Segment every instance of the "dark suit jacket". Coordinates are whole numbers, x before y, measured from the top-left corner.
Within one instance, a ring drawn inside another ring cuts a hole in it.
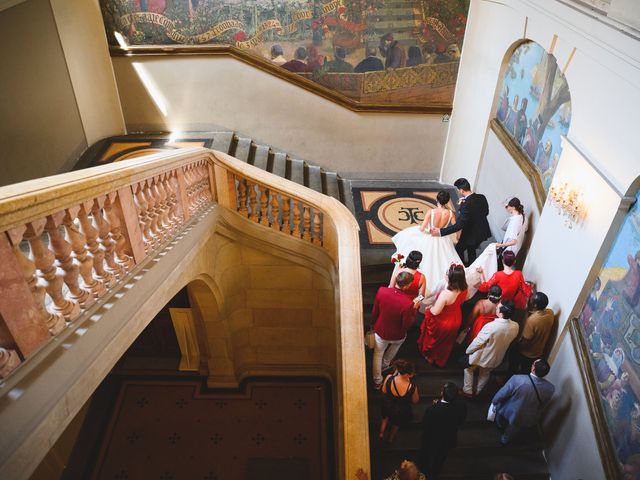
[[[446,403],[440,400],[438,402],[427,407],[422,422],[422,450],[428,450],[436,446],[443,449],[448,449],[456,447],[457,443],[457,433],[459,428],[465,420],[467,415],[467,408],[465,403],[461,401],[450,403]]]
[[[489,212],[488,204],[485,196],[477,193],[471,193],[460,206],[456,223],[448,227],[442,228],[440,231],[441,236],[445,236],[463,230],[459,240],[462,245],[478,245],[491,236],[491,232],[486,218]]]

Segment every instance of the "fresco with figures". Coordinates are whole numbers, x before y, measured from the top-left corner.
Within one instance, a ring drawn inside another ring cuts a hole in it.
[[[616,237],[590,294],[581,311],[579,320],[582,325],[592,368],[606,421],[619,463],[626,479],[640,479],[640,208],[638,204],[639,192],[634,206],[627,215]]]
[[[500,87],[500,95],[495,114],[496,118],[533,164],[540,175],[545,191],[548,191],[561,151],[561,137],[568,133],[571,119],[571,102],[568,84],[554,56],[548,53],[539,45],[533,42],[526,42],[516,48],[508,62],[505,74]]]
[[[143,0],[100,0],[108,38],[111,45],[229,45],[252,52],[285,69],[338,92],[357,102],[379,105],[440,106],[451,107],[470,0]]]

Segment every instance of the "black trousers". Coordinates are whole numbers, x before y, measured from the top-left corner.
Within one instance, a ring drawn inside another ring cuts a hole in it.
[[[479,244],[472,245],[462,244],[459,242],[455,247],[458,254],[463,262],[464,266],[467,267],[474,262],[477,257],[477,249],[479,246]],[[464,255],[465,251],[467,253],[467,257],[465,262],[465,257]]]
[[[519,350],[516,345],[513,345],[510,350],[508,355],[509,357],[509,367],[508,372],[510,376],[516,374],[527,374],[531,372],[531,368],[533,364],[536,359],[527,357],[521,354]]]
[[[426,475],[429,480],[437,480],[438,476],[441,471],[449,451],[448,448],[435,444],[437,445],[422,446],[421,450],[420,465],[422,472]]]

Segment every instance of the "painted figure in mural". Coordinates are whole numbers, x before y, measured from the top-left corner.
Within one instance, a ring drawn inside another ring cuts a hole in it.
[[[271,61],[275,64],[280,66],[286,63],[288,61],[284,58],[283,47],[279,44],[274,44],[271,48],[270,53]]]
[[[530,159],[535,158],[536,151],[538,146],[539,140],[536,133],[538,129],[539,123],[539,116],[533,121],[529,120],[529,125],[526,131],[522,144],[523,148],[529,157]]]
[[[411,67],[419,65],[423,63],[423,59],[422,54],[419,47],[415,46],[411,46],[408,50],[408,59],[406,65],[407,67]]]
[[[304,61],[307,57],[307,51],[305,47],[299,47],[295,52],[295,58],[283,64],[282,68],[295,73],[300,73],[309,72],[309,66]]]
[[[366,47],[366,58],[361,61],[354,69],[355,73],[364,73],[372,71],[380,71],[384,70],[384,65],[382,61],[376,56],[377,52],[376,48],[372,47]]]
[[[393,69],[402,68],[406,66],[406,54],[403,47],[402,47],[397,40],[392,40],[388,48],[387,53],[385,60],[385,69]]]
[[[500,100],[498,109],[496,113],[496,117],[500,122],[504,122],[506,118],[509,108],[509,87],[505,85]]]
[[[352,65],[345,61],[346,53],[345,49],[337,45],[334,50],[335,54],[335,59],[324,63],[323,67],[323,71],[327,73],[353,73],[354,69]]]
[[[310,45],[307,50],[308,55],[307,60],[307,64],[310,71],[314,71],[318,69],[323,65],[325,61],[325,57],[319,53],[317,46]]]
[[[598,304],[598,300],[599,292],[601,288],[601,282],[600,277],[596,277],[593,288],[589,295],[587,300],[580,314],[583,326],[587,335],[590,335],[593,331],[594,326],[593,321],[593,315],[597,308]]]
[[[511,108],[508,111],[504,122],[504,126],[508,132],[514,135],[515,130],[516,120],[518,115],[519,95],[515,94]]]
[[[548,170],[550,166],[550,161],[552,153],[553,147],[551,140],[547,140],[543,145],[541,142],[538,146],[537,154],[535,159],[535,163],[542,172]]]
[[[527,121],[526,110],[528,103],[528,98],[523,98],[521,102],[520,108],[517,114],[514,129],[514,137],[521,145],[523,142],[527,126]]]
[[[433,44],[431,43],[427,43],[422,47],[423,61],[424,64],[429,65],[433,64],[435,60],[436,55],[435,54],[435,48]]]
[[[622,295],[632,309],[634,309],[638,303],[640,296],[640,250],[634,255],[636,256],[628,255],[627,257],[629,268],[622,281]]]

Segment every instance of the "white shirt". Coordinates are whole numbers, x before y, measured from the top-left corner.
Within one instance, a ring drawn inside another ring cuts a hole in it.
[[[505,249],[512,251],[516,256],[521,247],[524,240],[524,234],[527,228],[527,222],[526,217],[517,213],[509,216],[502,228],[505,232],[504,238],[502,243],[508,243],[509,241],[516,240],[515,244],[508,247]]]

